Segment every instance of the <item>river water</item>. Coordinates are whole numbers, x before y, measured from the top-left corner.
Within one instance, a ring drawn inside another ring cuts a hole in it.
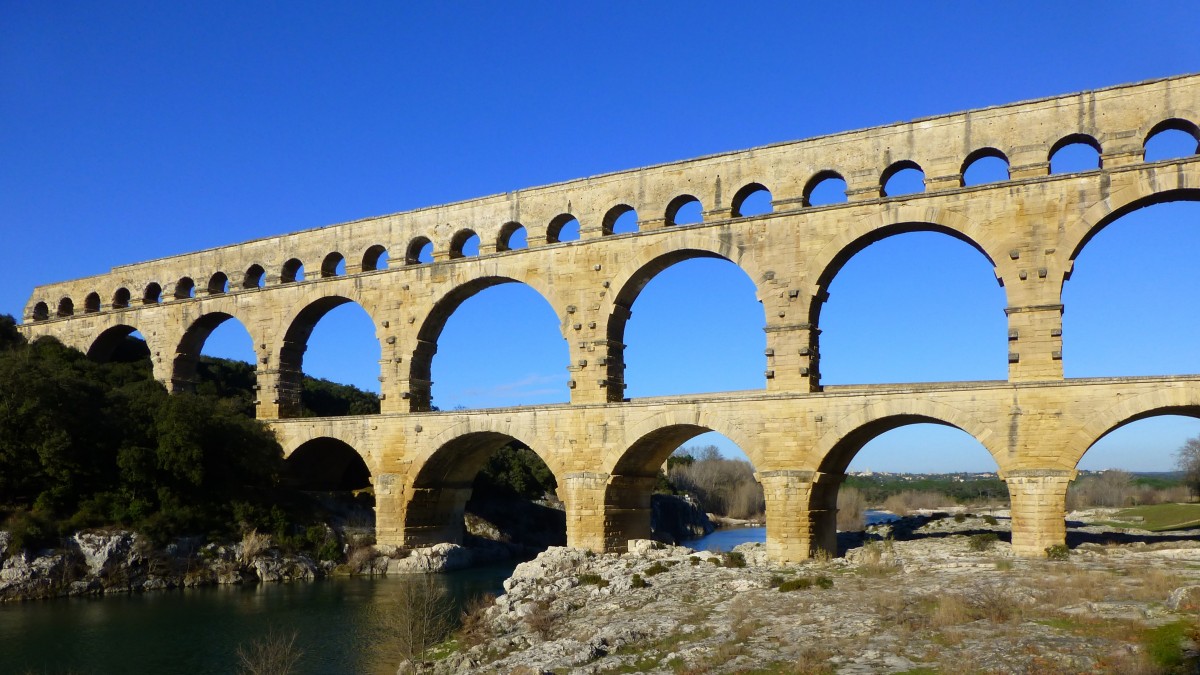
[[[221,674],[237,672],[237,648],[274,632],[295,635],[303,653],[298,672],[308,674],[373,674],[394,673],[400,659],[392,638],[398,590],[405,581],[403,577],[354,577],[307,583],[265,584],[242,587],[213,587],[88,598],[71,598],[0,605],[0,673],[90,673]],[[473,596],[489,592],[499,594],[514,565],[465,570],[444,575],[448,589],[460,603]],[[723,529],[685,544],[698,550],[726,551],[741,543],[765,541],[765,527]],[[868,512],[868,523],[883,521],[891,515]]]
[[[307,583],[263,584],[244,587],[213,587],[88,598],[73,598],[0,605],[0,673],[85,673],[224,674],[237,672],[237,648],[276,631],[288,635],[295,633],[303,654],[298,672],[311,674],[394,673],[401,659],[394,645],[391,622],[402,577],[354,577]],[[502,593],[502,581],[512,572],[512,565],[462,571],[444,575],[448,586],[459,600],[487,592]]]

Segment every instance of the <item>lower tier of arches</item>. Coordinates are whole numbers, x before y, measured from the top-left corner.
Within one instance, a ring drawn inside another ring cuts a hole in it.
[[[597,551],[623,550],[629,540],[650,537],[650,503],[658,471],[673,450],[699,434],[715,430],[737,444],[755,467],[765,498],[768,553],[778,561],[803,560],[820,551],[835,552],[837,495],[850,460],[871,440],[901,425],[935,423],[957,428],[975,438],[991,456],[1010,493],[1014,551],[1021,555],[1041,556],[1047,547],[1065,543],[1066,494],[1081,458],[1100,438],[1130,422],[1159,415],[1200,416],[1200,376],[1117,378],[1018,384],[998,382],[880,386],[810,394],[778,395],[749,393],[638,400],[619,404],[583,406],[555,405],[512,409],[283,420],[271,422],[287,454],[326,446],[358,452],[374,487],[378,543],[411,546],[461,540],[463,511],[476,473],[494,450],[514,442],[534,452],[553,476],[566,512],[567,544]]]

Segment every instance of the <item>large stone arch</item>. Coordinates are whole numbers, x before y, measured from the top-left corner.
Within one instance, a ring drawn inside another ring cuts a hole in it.
[[[135,332],[141,333],[152,356],[158,347],[150,343],[150,336],[132,324],[124,323],[114,323],[105,326],[87,343],[85,352],[89,359],[102,363],[111,360],[115,352],[126,339]]]
[[[1200,161],[1190,160],[1182,163],[1170,171],[1140,172],[1135,182],[1126,185],[1088,208],[1079,219],[1071,223],[1063,237],[1064,249],[1070,253],[1066,259],[1063,282],[1069,279],[1074,261],[1091,239],[1105,227],[1130,212],[1155,204],[1174,201],[1200,201]]]
[[[1069,447],[1062,449],[1057,458],[1062,464],[1062,468],[1073,472],[1088,450],[1106,435],[1127,424],[1152,417],[1164,415],[1177,415],[1200,418],[1200,382],[1192,381],[1162,387],[1151,392],[1129,397],[1124,397],[1117,403],[1088,417],[1074,435]]]
[[[654,475],[667,457],[641,457],[651,447],[674,443],[673,449],[698,435],[711,431],[722,434],[738,445],[756,467],[764,465],[766,461],[764,449],[758,443],[759,436],[752,431],[744,429],[738,420],[729,418],[726,414],[699,405],[686,409],[674,408],[655,413],[625,428],[622,445],[608,450],[602,465],[604,471],[610,474]]]
[[[315,435],[287,451],[285,458],[287,470],[286,479],[295,487],[308,490],[331,491],[360,490],[371,486],[374,472],[367,456],[345,440],[333,436]]]
[[[466,422],[434,436],[424,447],[429,448],[411,462],[412,470],[404,479],[402,528],[404,544],[410,546],[432,545],[438,543],[460,543],[462,539],[465,507],[470,498],[475,477],[494,452],[515,441],[529,447],[547,465],[561,486],[562,470],[553,456],[513,434],[510,429],[495,430],[504,425],[493,425],[481,419],[482,423]]]
[[[260,344],[261,336],[256,336],[251,330],[252,325],[227,312],[221,311],[212,311],[200,315],[188,324],[179,340],[173,353],[171,367],[171,391],[189,391],[195,388],[197,373],[197,366],[204,345],[213,332],[220,326],[231,320],[237,322],[250,336],[253,350],[257,356],[259,350],[253,347]],[[257,368],[258,363],[250,363]]]
[[[890,237],[915,232],[933,232],[947,235],[964,242],[979,252],[993,268],[998,283],[1003,286],[1004,282],[999,264],[1001,244],[992,241],[984,227],[949,209],[937,207],[901,206],[867,218],[858,219],[824,246],[807,264],[808,272],[802,283],[814,300],[808,310],[808,320],[817,326],[821,307],[828,294],[828,287],[847,262],[869,245]]]
[[[652,537],[651,519],[652,497],[660,468],[675,449],[690,439],[710,431],[721,433],[738,444],[756,466],[763,461],[763,452],[740,427],[719,413],[710,413],[696,407],[688,410],[668,410],[654,414],[627,429],[621,445],[611,450],[604,460],[604,472],[592,475],[594,507],[603,508],[603,530],[586,537],[593,547],[605,550],[625,550],[630,539],[647,539]]]
[[[347,295],[337,294],[317,295],[306,303],[298,303],[296,310],[285,319],[282,325],[286,326],[279,341],[271,351],[271,359],[276,362],[272,373],[275,377],[275,393],[280,417],[292,417],[300,412],[303,375],[303,357],[310,337],[316,325],[334,308],[353,303],[363,310],[371,319],[376,340],[381,340],[380,325],[370,307]],[[261,376],[259,386],[263,384]]]
[[[410,410],[414,412],[429,410],[432,404],[432,362],[437,350],[438,339],[451,317],[468,299],[489,288],[510,283],[519,283],[533,289],[560,319],[560,334],[566,340],[565,325],[567,315],[551,301],[551,296],[541,284],[532,283],[521,275],[509,275],[496,273],[472,278],[451,287],[432,302],[420,320],[415,342],[409,363],[409,384]]]
[[[736,265],[756,287],[756,297],[760,303],[764,302],[763,275],[757,260],[745,254],[745,249],[738,245],[734,237],[717,237],[694,231],[682,230],[677,235],[655,241],[652,245],[639,249],[636,255],[623,265],[611,283],[612,292],[608,303],[604,337],[608,340],[605,362],[605,374],[608,401],[623,401],[625,384],[624,336],[628,321],[632,314],[632,306],[645,287],[660,273],[677,264],[691,259],[708,258],[723,259]],[[763,325],[766,326],[766,310],[764,305]]]
[[[1004,437],[983,422],[955,407],[917,396],[883,399],[870,403],[837,420],[831,428],[819,437],[811,452],[811,463],[822,473],[843,474],[853,457],[867,442],[888,431],[912,424],[923,423],[941,424],[959,429],[972,436],[987,450],[1003,473],[1011,464]]]

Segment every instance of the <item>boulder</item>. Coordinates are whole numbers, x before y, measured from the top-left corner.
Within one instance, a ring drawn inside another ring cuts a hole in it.
[[[119,566],[128,566],[136,562],[140,557],[137,552],[141,537],[137,534],[125,531],[84,531],[75,534],[70,540],[80,554],[90,576],[98,576]]]
[[[1168,608],[1175,611],[1193,611],[1200,610],[1200,585],[1190,585],[1174,589],[1169,595],[1166,603]]]

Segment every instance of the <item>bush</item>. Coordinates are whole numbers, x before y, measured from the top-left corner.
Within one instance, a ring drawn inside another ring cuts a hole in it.
[[[722,565],[727,568],[745,568],[747,564],[743,554],[740,552],[735,552],[731,551],[723,553],[723,560]]]
[[[821,589],[828,589],[833,587],[833,581],[829,576],[821,575],[814,578],[803,577],[787,580],[780,579],[778,584],[772,584],[781,592],[789,592],[797,590],[804,590],[809,589],[815,586]],[[777,578],[772,578],[773,583]]]
[[[646,577],[654,576],[668,571],[669,568],[660,562],[655,562],[654,564],[644,570],[643,573]]]
[[[789,592],[797,590],[805,590],[811,588],[813,584],[812,580],[805,577],[798,578],[784,581],[778,585],[778,590],[781,592]]]
[[[983,516],[983,520],[986,524],[990,526],[994,526],[998,525],[998,520],[994,516],[990,515]]]
[[[954,521],[957,523],[963,523],[966,519],[966,514],[958,513],[954,515]]]
[[[631,578],[631,587],[635,589],[639,589],[647,587],[648,583],[644,580],[640,574],[634,573]]]
[[[244,564],[250,564],[254,558],[267,551],[271,545],[271,539],[270,535],[258,533],[256,529],[252,529],[244,535],[241,544],[241,562]]]
[[[582,585],[595,585],[601,588],[609,586],[610,581],[595,573],[582,573],[577,576],[577,581]]]
[[[23,550],[35,552],[41,549],[53,547],[59,540],[58,534],[52,523],[42,515],[32,512],[21,511],[14,514],[4,521],[3,530],[8,532],[10,536],[6,553],[10,555],[15,555]]]
[[[1045,548],[1045,554],[1047,559],[1055,561],[1064,561],[1069,559],[1070,552],[1067,546],[1063,544],[1058,544]]]
[[[970,550],[980,552],[989,550],[998,540],[998,535],[995,533],[985,533],[977,534],[969,536],[968,545]]]

